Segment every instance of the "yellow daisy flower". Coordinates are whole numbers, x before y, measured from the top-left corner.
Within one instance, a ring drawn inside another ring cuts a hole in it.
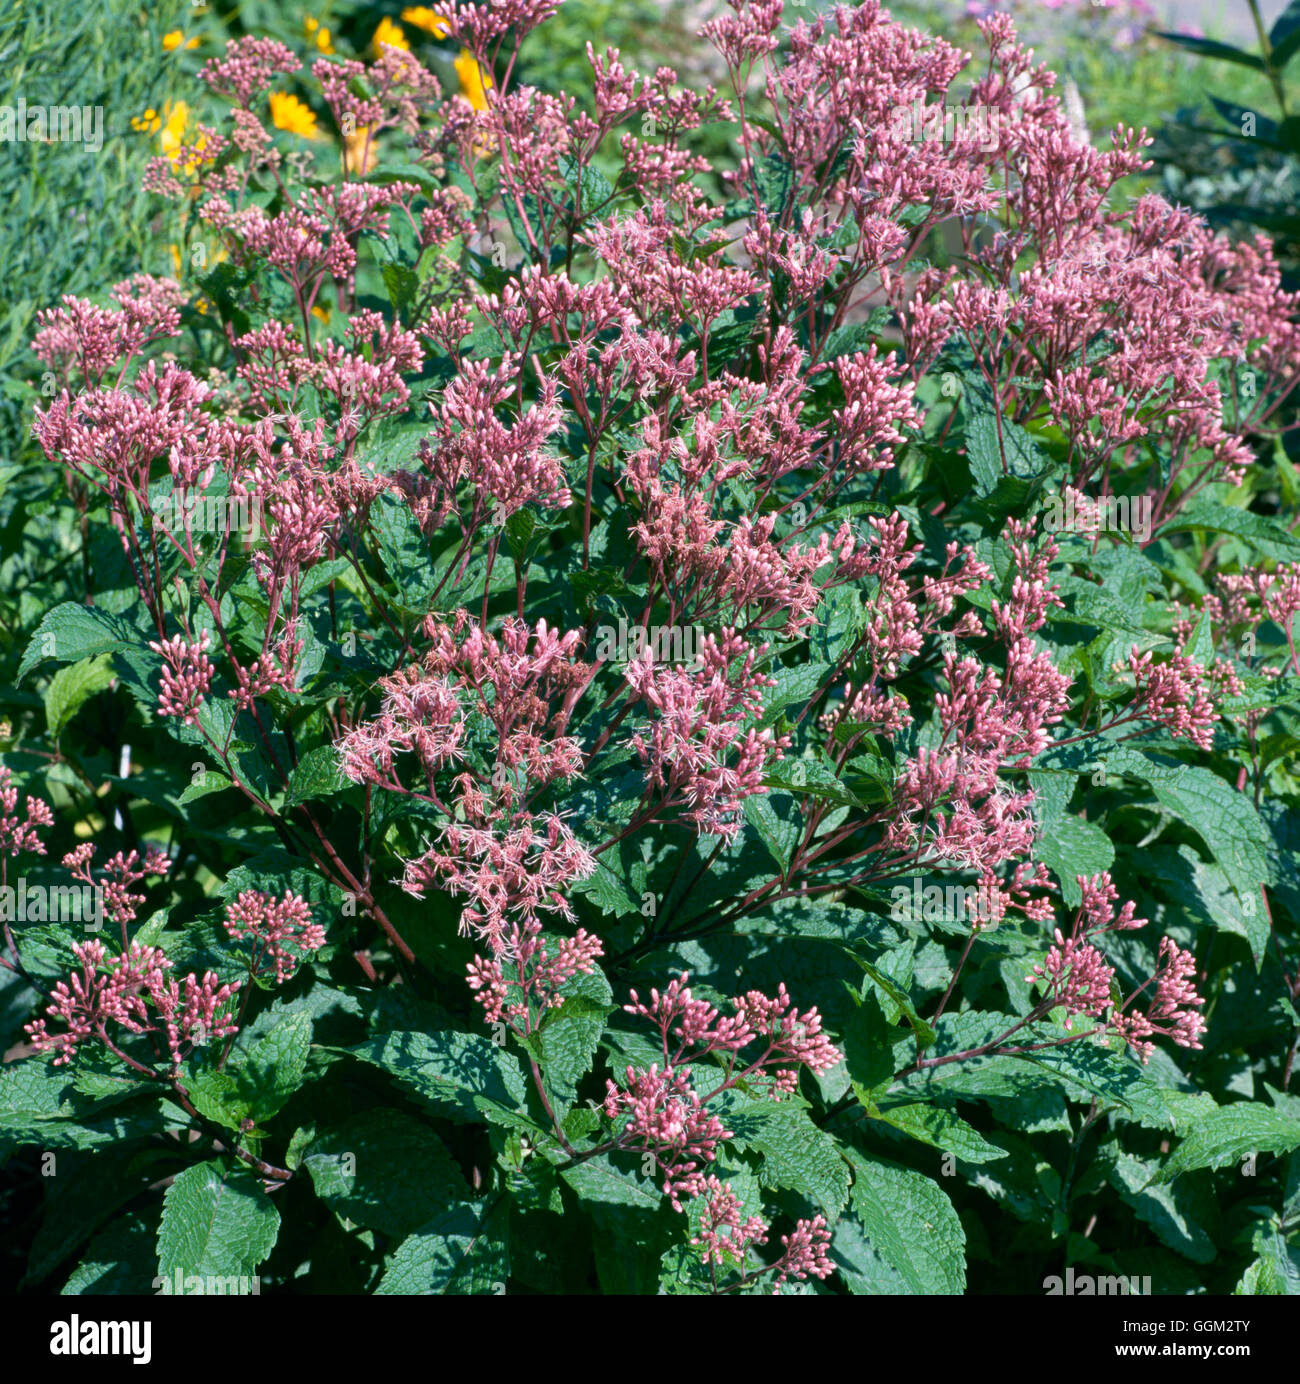
[[[403,8],[400,16],[403,22],[408,23],[439,38],[445,37],[451,31],[446,17],[424,6]]]
[[[200,136],[187,157],[182,160],[182,149],[189,117],[189,108],[186,102],[179,101],[164,107],[163,113],[165,120],[160,133],[160,143],[163,153],[174,166],[183,168],[184,172],[191,174],[196,171],[207,142],[206,137]]]
[[[196,48],[199,44],[199,38],[195,37],[185,40],[183,32],[178,29],[169,32],[162,37],[162,45],[165,51],[171,52],[183,46],[187,50]]]
[[[317,118],[312,109],[293,94],[281,92],[271,92],[269,98],[271,119],[275,127],[308,139],[319,139],[320,135],[317,126]]]
[[[131,120],[132,128],[142,133],[159,134],[162,151],[172,164],[189,174],[194,173],[203,159],[202,154],[207,144],[206,136],[200,135],[187,157],[182,160],[182,149],[189,117],[189,108],[186,102],[166,103],[160,112],[152,108]]]
[[[483,111],[489,108],[485,91],[492,86],[492,78],[485,74],[471,53],[463,47],[454,64],[460,84],[461,94],[465,96],[476,111]]]
[[[369,138],[369,127],[361,127],[353,134],[343,136],[343,166],[346,173],[353,176],[364,177],[372,171],[378,162],[377,140]]]
[[[401,27],[385,16],[376,29],[372,38],[371,45],[373,53],[377,56],[381,55],[382,45],[386,45],[409,51],[409,43],[404,32]]]
[[[310,17],[304,17],[303,26],[307,38],[314,43],[317,49],[324,54],[332,54],[334,51],[331,39],[331,31],[326,27],[321,26],[317,19]]]

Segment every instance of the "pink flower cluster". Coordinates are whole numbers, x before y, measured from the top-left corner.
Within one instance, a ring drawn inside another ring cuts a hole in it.
[[[1116,913],[1114,905],[1120,896],[1108,873],[1077,878],[1083,897],[1068,939],[1056,928],[1054,945],[1048,950],[1043,965],[1034,965],[1026,983],[1043,983],[1047,996],[1046,1005],[1066,1009],[1065,1029],[1070,1030],[1076,1014],[1098,1019],[1110,1012],[1102,1027],[1121,1036],[1146,1063],[1155,1049],[1148,1039],[1155,1034],[1169,1036],[1178,1046],[1197,1048],[1206,1023],[1196,1009],[1204,1003],[1194,987],[1195,958],[1166,937],[1161,940],[1155,976],[1156,995],[1145,1013],[1128,1009],[1152,981],[1147,981],[1121,1003],[1112,992],[1115,973],[1091,939],[1112,932],[1145,928],[1147,920],[1135,916],[1135,904],[1126,900]]]
[[[501,957],[477,957],[468,965],[468,983],[490,1024],[504,1020],[518,1031],[531,1033],[534,1023],[533,1006],[542,1011],[563,1004],[562,988],[577,974],[590,974],[604,949],[601,940],[580,927],[572,938],[562,938],[555,946],[555,956],[551,956],[539,922],[528,920],[514,924],[505,942],[502,953],[514,974],[508,978]]]
[[[249,977],[263,974],[269,964],[273,965],[276,984],[281,984],[291,977],[307,954],[323,947],[326,941],[325,928],[312,920],[310,906],[302,897],[287,889],[280,899],[259,891],[245,890],[226,906],[225,930],[232,940],[252,942],[249,964]]]
[[[133,943],[117,957],[109,957],[102,942],[94,940],[72,946],[82,970],[55,985],[46,1016],[65,1025],[61,1032],[49,1033],[44,1018],[24,1027],[38,1053],[54,1052],[56,1066],[69,1064],[83,1044],[97,1039],[118,1056],[124,1056],[109,1030],[112,1024],[132,1035],[165,1034],[171,1072],[178,1072],[185,1056],[196,1046],[237,1033],[230,1005],[242,982],[221,984],[214,972],[186,975],[182,986],[165,974],[173,965],[159,948]],[[148,1075],[157,1074],[131,1059],[130,1065]]]
[[[135,849],[124,855],[119,850],[101,867],[106,877],[98,881],[94,880],[90,863],[97,849],[93,843],[84,843],[63,857],[63,864],[74,878],[86,885],[101,890],[104,908],[110,920],[122,930],[123,946],[126,946],[126,925],[136,920],[138,907],[145,902],[145,895],[132,893],[132,887],[148,876],[166,876],[172,867],[168,854],[157,847],[148,847],[142,860]]]
[[[0,764],[0,855],[15,856],[22,852],[45,854],[45,846],[38,834],[37,828],[52,826],[53,815],[49,806],[42,798],[25,796],[22,819],[17,814],[19,791],[13,784],[12,770]]]
[[[619,1147],[637,1147],[652,1155],[664,1176],[664,1193],[680,1211],[682,1197],[700,1196],[706,1184],[702,1166],[715,1160],[718,1144],[733,1136],[706,1106],[725,1090],[737,1089],[765,1091],[774,1101],[796,1090],[801,1066],[817,1074],[836,1066],[843,1058],[823,1032],[816,1008],[801,1013],[793,1007],[783,984],[773,998],[753,990],[734,999],[732,1016],[722,1016],[714,1006],[693,996],[685,974],[662,990],[652,990],[648,1005],[633,991],[626,1012],[649,1020],[659,1029],[663,1060],[644,1071],[628,1066],[622,1087],[608,1080],[604,1111],[611,1120],[627,1116],[619,1137]],[[717,1083],[703,1096],[696,1089],[694,1067],[712,1054],[720,1063]],[[740,1056],[750,1045],[758,1045],[757,1056]]]
[[[660,809],[681,802],[684,818],[701,831],[733,839],[740,829],[739,811],[744,798],[764,791],[762,777],[790,744],[789,737],[745,725],[762,707],[762,689],[775,684],[754,667],[767,646],[754,650],[731,629],[700,641],[695,668],[678,668],[657,664],[650,649],[628,663],[626,683],[650,711],[649,727],[631,736],[631,744],[646,767],[649,784],[660,792]]]
[[[197,642],[187,641],[181,634],[164,641],[151,641],[148,647],[164,659],[158,703],[160,715],[181,718],[186,725],[193,725],[211,685],[214,667],[206,652],[209,646],[209,634],[205,629]]]

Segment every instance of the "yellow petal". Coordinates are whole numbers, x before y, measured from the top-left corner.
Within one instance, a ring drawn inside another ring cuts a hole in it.
[[[375,55],[380,56],[382,49],[382,45],[399,48],[403,50],[409,51],[409,43],[403,30],[389,18],[385,16],[376,29],[372,38],[372,49]]]
[[[427,7],[417,6],[403,9],[400,17],[404,21],[439,38],[445,37],[450,31],[449,23],[444,16]]]
[[[269,103],[272,122],[276,128],[310,139],[319,138],[316,115],[306,104],[290,93],[272,92],[269,97]]]
[[[492,85],[491,78],[486,76],[473,56],[467,49],[462,48],[460,54],[455,60],[454,64],[460,84],[461,94],[465,96],[475,110],[482,111],[488,108],[486,89]]]

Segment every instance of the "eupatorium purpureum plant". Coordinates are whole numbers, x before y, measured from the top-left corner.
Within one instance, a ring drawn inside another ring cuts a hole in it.
[[[699,90],[591,47],[589,91],[549,94],[513,80],[520,45],[544,45],[551,0],[440,5],[436,32],[478,65],[477,99],[445,91],[415,50],[381,44],[372,60],[300,56],[275,39],[241,37],[201,68],[195,123],[146,176],[192,275],[135,278],[44,310],[31,347],[51,382],[32,425],[67,522],[66,558],[23,605],[3,774],[4,963],[24,1005],[0,1081],[4,1148],[66,1158],[98,1212],[69,1235],[52,1191],[28,1279],[116,1292],[174,1273],[259,1274],[266,1291],[757,1293],[1035,1291],[1066,1264],[1151,1276],[1159,1291],[1266,1289],[1285,1279],[1296,1182],[1295,1047],[1300,564],[1295,479],[1278,441],[1300,373],[1300,316],[1265,241],[1230,242],[1186,211],[1118,186],[1145,168],[1143,131],[1082,144],[1007,16],[987,16],[976,55],[898,25],[872,0],[811,20],[747,0],[705,25],[719,86]],[[344,158],[294,159],[267,103],[289,92],[339,135]],[[706,125],[730,142],[721,166],[700,154]],[[220,1235],[202,1218],[220,1190]],[[1018,1236],[1014,1269],[993,1252]]]

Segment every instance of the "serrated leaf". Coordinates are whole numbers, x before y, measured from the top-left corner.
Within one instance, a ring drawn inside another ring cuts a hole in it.
[[[110,686],[115,676],[111,666],[111,654],[104,653],[60,669],[54,675],[44,694],[47,731],[52,738],[56,738],[84,703],[97,693]]]
[[[1161,1183],[1168,1182],[1185,1173],[1200,1168],[1220,1168],[1253,1154],[1289,1152],[1300,1147],[1300,1121],[1280,1111],[1255,1102],[1240,1102],[1211,1111],[1188,1131],[1177,1148],[1156,1174],[1154,1181]]]
[[[285,806],[290,807],[309,801],[330,796],[350,786],[350,782],[340,771],[338,754],[332,745],[322,745],[313,749],[302,757],[289,776]]]
[[[237,1073],[239,1089],[247,1102],[253,1119],[258,1123],[271,1118],[297,1090],[303,1078],[311,1039],[312,1023],[310,1013],[299,1011],[286,1016],[264,1037],[251,1047]]]
[[[47,658],[63,663],[75,663],[102,654],[132,648],[145,642],[145,637],[126,619],[100,609],[66,602],[47,612],[28,644],[16,676],[16,681],[21,682],[28,672]]]
[[[869,1105],[873,1092],[889,1084],[894,1074],[893,1041],[897,1031],[892,1032],[875,994],[869,991],[842,1030],[841,1038],[848,1074],[853,1091],[864,1105]]]
[[[813,1123],[805,1110],[786,1104],[750,1103],[726,1115],[735,1135],[734,1144],[739,1150],[752,1149],[764,1157],[758,1174],[765,1185],[797,1191],[818,1206],[833,1225],[849,1197],[849,1172],[836,1141]]]
[[[850,1150],[847,1154],[854,1171],[849,1213],[836,1226],[830,1254],[839,1266],[841,1274],[853,1293],[959,1294],[965,1289],[965,1234],[953,1206],[941,1188],[920,1173]]]
[[[951,1111],[933,1104],[912,1103],[881,1108],[873,1107],[869,1112],[871,1118],[882,1120],[918,1140],[968,1163],[981,1164],[1009,1157],[1007,1151],[990,1143],[969,1124]]]
[[[300,1163],[310,1175],[316,1194],[333,1210],[355,1224],[396,1236],[405,1236],[470,1195],[470,1189],[446,1146],[428,1126],[400,1110],[377,1108],[351,1117],[309,1144]]]
[[[1216,1250],[1212,1239],[1194,1217],[1181,1189],[1151,1184],[1154,1165],[1128,1154],[1120,1153],[1109,1172],[1110,1182],[1140,1219],[1151,1228],[1165,1245],[1197,1263],[1208,1263],[1216,1257]]]
[[[464,1202],[438,1215],[406,1238],[393,1254],[376,1292],[381,1295],[497,1295],[504,1293],[509,1273],[507,1233],[508,1202],[503,1197],[490,1204]]]
[[[1277,521],[1253,512],[1198,497],[1174,518],[1162,525],[1156,534],[1157,538],[1173,533],[1200,530],[1223,533],[1244,539],[1251,544],[1264,556],[1287,562],[1300,561],[1300,541]]]
[[[591,1068],[608,1015],[615,1010],[609,983],[596,967],[591,973],[575,976],[564,988],[564,1003],[548,1013],[538,1032],[542,1067],[548,1084],[567,1105],[572,1099],[578,1083]]]
[[[1048,866],[1061,885],[1062,899],[1068,907],[1077,908],[1083,896],[1075,876],[1088,877],[1109,870],[1115,859],[1114,847],[1106,833],[1094,824],[1080,817],[1064,814],[1052,822],[1050,831],[1040,832],[1035,841],[1034,852],[1036,858]]]
[[[170,1280],[174,1275],[227,1278],[234,1276],[250,1277],[272,1251],[279,1233],[280,1214],[253,1173],[242,1166],[231,1170],[216,1160],[189,1167],[179,1173],[165,1193],[157,1243],[159,1275]]]
[[[495,1122],[528,1129],[534,1125],[517,1111],[525,1103],[525,1078],[516,1058],[483,1036],[454,1032],[425,1033],[412,1031],[396,1031],[380,1035],[343,1051],[389,1072],[402,1085],[418,1094],[449,1119],[475,1122],[484,1117]]]

